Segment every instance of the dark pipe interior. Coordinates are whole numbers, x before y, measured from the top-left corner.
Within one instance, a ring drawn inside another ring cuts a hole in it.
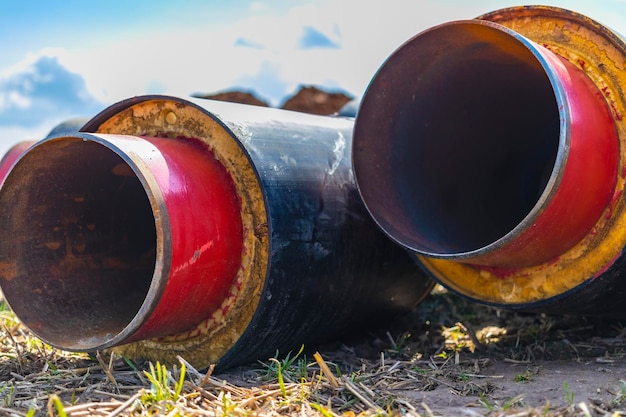
[[[149,289],[156,261],[156,233],[154,216],[145,190],[129,166],[116,153],[101,145],[76,139],[64,139],[44,143],[29,151],[12,171],[0,193],[0,270],[4,295],[20,319],[38,335],[51,344],[67,348],[82,349],[103,341],[121,331],[137,313]]]
[[[415,250],[432,254],[454,254],[476,250],[494,242],[508,233],[531,211],[545,188],[553,169],[559,145],[559,116],[554,91],[544,70],[533,54],[516,40],[491,28],[470,28],[449,27],[416,38],[387,63],[388,69],[381,71],[379,80],[370,87],[371,101],[367,112],[359,115],[367,129],[375,129],[381,118],[394,120],[382,134],[389,139],[385,145],[373,144],[385,142],[371,134],[365,146],[387,164],[376,173],[382,179],[359,183],[369,208],[382,225],[390,230],[392,235]],[[368,200],[368,196],[376,192],[370,187],[388,187],[387,195]],[[375,100],[380,96],[392,102],[383,105]],[[381,89],[391,89],[382,95]]]

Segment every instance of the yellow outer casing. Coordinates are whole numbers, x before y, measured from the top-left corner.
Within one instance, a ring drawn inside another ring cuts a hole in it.
[[[201,140],[230,173],[240,200],[244,237],[244,248],[240,267],[226,299],[212,315],[191,330],[175,335],[158,339],[145,340],[112,348],[113,352],[132,357],[140,357],[149,360],[173,364],[178,362],[177,356],[181,355],[195,367],[203,368],[217,362],[237,341],[248,326],[257,308],[265,281],[269,259],[269,239],[267,233],[267,215],[260,183],[252,166],[241,146],[223,126],[207,114],[196,107],[179,101],[163,99],[152,99],[134,104],[114,115],[99,126],[97,133],[108,133],[145,136],[189,137]]]

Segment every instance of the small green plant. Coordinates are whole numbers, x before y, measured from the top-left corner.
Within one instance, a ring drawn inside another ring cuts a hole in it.
[[[471,378],[469,375],[463,372],[459,372],[457,376],[458,380],[462,382],[466,382],[470,380]]]
[[[620,383],[619,390],[612,402],[614,406],[619,406],[626,401],[626,381],[624,380],[619,380]]]
[[[48,402],[48,415],[50,416],[54,416],[54,409],[56,409],[57,415],[60,417],[67,417],[67,414],[63,405],[59,397],[55,394],[51,396],[50,395]]]
[[[179,399],[184,383],[186,368],[184,363],[181,364],[179,380],[175,381],[171,374],[166,368],[166,366],[157,362],[155,366],[150,362],[150,371],[144,371],[144,375],[147,377],[151,384],[151,389],[148,391],[144,391],[141,397],[142,404],[149,404],[166,403],[164,407],[168,410],[173,410],[173,404]]]
[[[13,405],[15,394],[15,388],[14,384],[10,382],[0,384],[0,394],[3,398],[3,402],[5,407],[12,407]]]
[[[480,401],[483,405],[489,412],[500,411],[506,411],[516,405],[523,405],[523,396],[520,395],[515,397],[510,398],[501,405],[497,401],[494,405],[488,400],[484,393],[480,392],[479,395]]]
[[[131,359],[127,357],[122,355],[121,357],[128,366],[135,372],[139,372],[139,370],[137,366]],[[98,360],[96,359],[95,359],[93,360]]]
[[[325,407],[317,403],[310,403],[311,407],[317,411],[325,417],[333,417],[334,414]]]
[[[265,379],[271,379],[276,378],[283,397],[287,399],[287,391],[285,383],[285,379],[288,378],[294,380],[303,380],[307,378],[308,373],[306,357],[300,357],[304,350],[304,345],[302,345],[297,353],[293,357],[291,356],[292,352],[289,352],[283,360],[277,359],[278,355],[278,350],[276,353],[276,358],[269,358],[269,363],[260,362],[263,366],[267,368]],[[297,362],[297,366],[293,366]]]
[[[511,398],[505,402],[502,406],[502,410],[505,411],[512,407],[516,405],[523,405],[523,397],[522,395],[518,395],[518,396]]]
[[[569,385],[567,380],[564,383],[564,387],[565,397],[566,401],[570,406],[574,404],[575,398],[575,393],[569,389]]]
[[[58,368],[54,363],[50,361],[46,361],[46,363],[48,367],[49,370],[54,374],[58,372]]]
[[[305,355],[301,356],[304,350],[304,345],[302,345],[297,353],[292,357],[292,352],[290,352],[281,360],[277,359],[279,355],[277,350],[275,357],[270,359],[268,363],[260,362],[266,369],[265,379],[279,379],[279,384],[281,378],[284,382],[285,377],[296,381],[308,378],[308,363]]]
[[[355,371],[357,372],[352,372],[350,375],[350,381],[353,383],[358,383],[362,381],[363,380],[363,376],[362,376],[360,371]]]
[[[404,355],[407,348],[407,341],[411,338],[411,334],[409,332],[405,332],[398,337],[394,340],[388,332],[387,334],[391,343],[391,349],[387,349],[391,354],[398,357]]]
[[[4,301],[0,301],[0,320],[2,321],[2,325],[7,329],[9,329],[19,323],[18,319],[13,312]]]
[[[522,382],[526,383],[530,381],[529,377],[525,374],[527,373],[522,373],[524,374],[519,374],[514,377],[514,381],[520,383],[518,382]]]
[[[272,358],[269,360],[275,363],[277,367],[276,371],[278,383],[282,394],[284,398],[287,398],[287,393],[284,380],[283,371],[283,366],[281,362],[274,358]]]
[[[342,377],[342,373],[340,368],[337,364],[333,364],[335,369],[335,374],[338,375],[336,376],[340,378]]]
[[[420,375],[427,375],[429,371],[427,369],[423,369],[419,367],[416,366],[416,367],[411,368],[414,372]]]
[[[532,373],[530,370],[526,370],[524,373],[518,374],[514,377],[514,381],[520,383],[527,383],[531,381]]]
[[[222,412],[222,416],[226,417],[227,416],[236,415],[237,404],[235,402],[231,400],[230,395],[226,394],[222,391],[219,396],[217,400],[221,399]]]
[[[483,405],[489,412],[493,412],[495,409],[494,405],[490,403],[490,402],[487,398],[483,393],[479,393],[479,400]]]

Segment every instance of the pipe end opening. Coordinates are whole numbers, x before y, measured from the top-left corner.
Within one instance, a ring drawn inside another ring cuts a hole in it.
[[[479,250],[501,239],[521,222],[534,208],[545,191],[555,167],[561,139],[559,110],[551,81],[535,55],[517,38],[502,30],[479,22],[469,21],[442,25],[418,35],[395,52],[381,68],[369,87],[357,116],[354,144],[355,172],[362,196],[372,215],[388,234],[409,249],[431,256],[448,257]]]
[[[75,138],[44,141],[32,148],[17,163],[0,191],[0,277],[5,297],[19,318],[38,336],[55,346],[71,350],[93,350],[124,329],[140,309],[149,290],[155,268],[157,239],[155,219],[146,191],[130,166],[113,151],[95,142]]]

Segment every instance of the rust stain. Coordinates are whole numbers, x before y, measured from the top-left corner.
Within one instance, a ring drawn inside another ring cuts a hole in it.
[[[622,120],[622,114],[618,110],[616,101],[612,98],[611,91],[610,91],[608,86],[605,86],[600,89],[604,95],[608,102],[610,106],[615,119],[615,120],[619,121]]]
[[[117,176],[133,176],[135,175],[133,171],[129,165],[125,163],[119,163],[112,168],[112,173]]]
[[[10,281],[14,279],[18,276],[18,272],[17,263],[15,262],[0,262],[0,278]]]
[[[268,226],[267,222],[264,222],[254,227],[254,234],[259,238],[263,237],[268,235]]]
[[[43,245],[47,246],[45,247],[51,250],[56,250],[60,248],[62,244],[62,243],[58,241],[54,241],[52,242],[47,242]]]
[[[614,213],[616,208],[621,200],[622,195],[623,193],[623,189],[618,189],[614,194],[608,206],[608,210],[606,212],[605,217],[607,220],[611,218],[612,217]]]

